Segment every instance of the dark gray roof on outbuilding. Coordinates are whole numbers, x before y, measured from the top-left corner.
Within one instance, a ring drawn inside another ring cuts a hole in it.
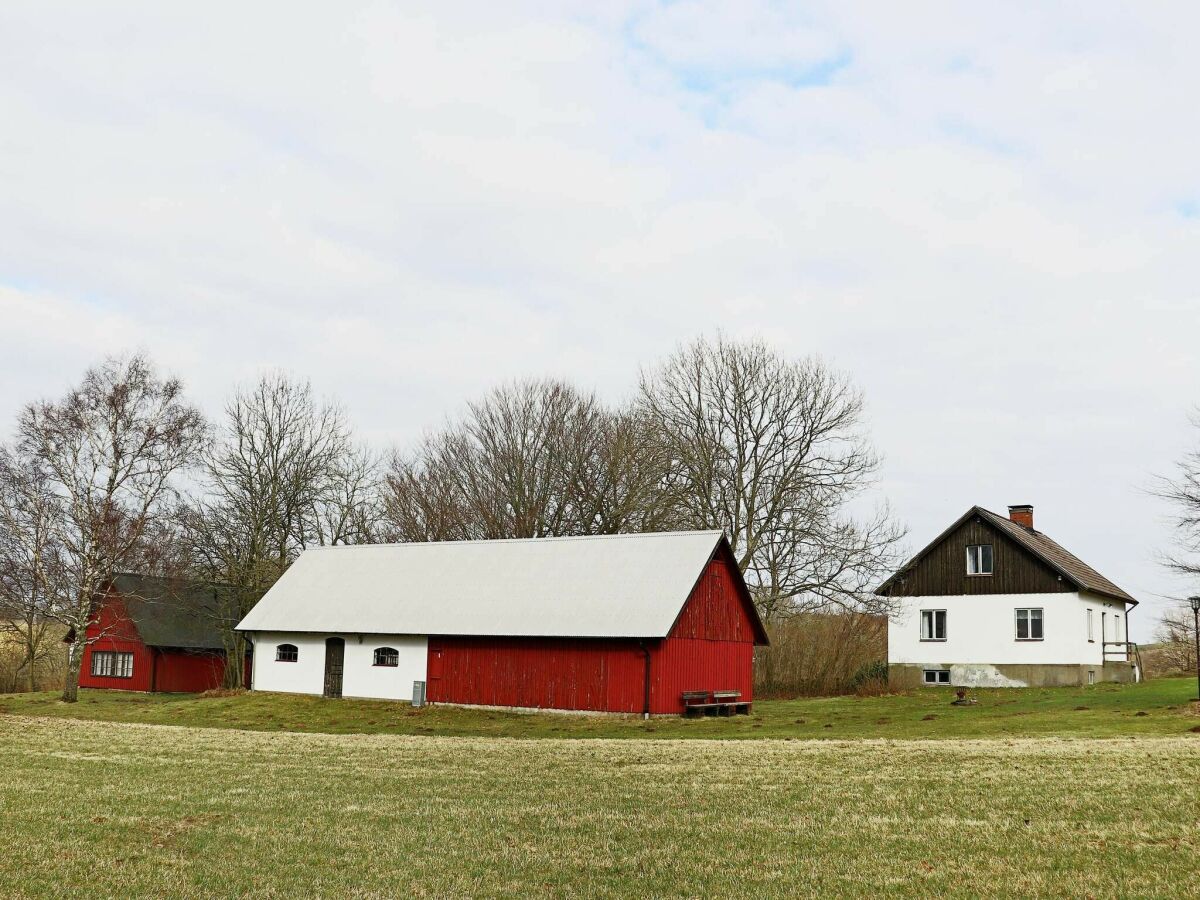
[[[203,582],[127,574],[119,574],[113,580],[112,589],[120,595],[128,615],[137,629],[142,641],[149,646],[195,649],[223,649],[220,620],[219,586]]]

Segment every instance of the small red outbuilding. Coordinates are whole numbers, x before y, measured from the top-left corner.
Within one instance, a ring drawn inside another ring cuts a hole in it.
[[[314,548],[305,552],[238,627],[250,634],[255,646],[254,689],[396,699],[413,697],[414,681],[429,702],[484,706],[660,714],[683,713],[687,704],[727,702],[744,711],[752,700],[754,648],[768,639],[727,541],[718,530],[585,537]]]
[[[221,686],[226,658],[220,632],[213,586],[197,582],[123,574],[114,577],[96,604],[96,612],[89,626],[79,682],[81,687],[153,692],[199,692]]]

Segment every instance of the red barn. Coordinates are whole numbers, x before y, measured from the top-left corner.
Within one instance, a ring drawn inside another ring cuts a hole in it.
[[[214,588],[203,583],[124,574],[114,577],[96,605],[96,613],[87,630],[87,641],[79,681],[80,687],[155,692],[198,692],[221,686],[225,665],[225,653],[218,625]]]
[[[423,689],[428,702],[503,707],[679,715],[691,704],[713,711],[747,711],[752,700],[754,647],[768,639],[723,533],[702,531],[567,538],[328,547],[308,549],[239,626],[256,644],[253,689],[408,700]]]

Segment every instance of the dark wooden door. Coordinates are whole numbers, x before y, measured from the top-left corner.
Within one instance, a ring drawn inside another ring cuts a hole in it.
[[[324,690],[324,696],[331,698],[340,698],[342,693],[344,662],[344,638],[327,638],[326,643]]]

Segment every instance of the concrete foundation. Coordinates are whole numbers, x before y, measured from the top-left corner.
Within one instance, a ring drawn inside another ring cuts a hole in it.
[[[1136,680],[1132,663],[1111,661],[1096,665],[1054,664],[894,664],[889,665],[889,686],[894,689],[905,690],[929,685],[924,682],[923,671],[949,669],[950,673],[950,686],[978,688],[1083,686],[1092,683],[1111,682],[1128,683]]]

